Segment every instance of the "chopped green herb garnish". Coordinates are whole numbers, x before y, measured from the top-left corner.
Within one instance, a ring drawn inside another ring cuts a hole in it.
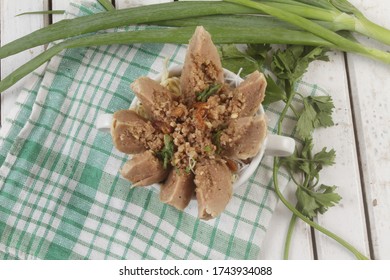
[[[163,161],[163,165],[164,169],[166,169],[172,158],[174,153],[174,145],[172,137],[166,134],[164,136],[164,145],[163,149],[159,152],[157,154],[161,159]]]
[[[218,130],[214,133],[212,135],[212,143],[216,146],[217,150],[216,148],[216,152],[218,155],[221,151],[222,147],[221,148],[220,138],[222,133],[222,129]]]
[[[212,147],[208,145],[204,147],[204,151],[208,153],[212,152]]]
[[[202,102],[206,102],[209,97],[217,92],[222,86],[221,84],[213,84],[203,91],[197,94],[196,100]]]

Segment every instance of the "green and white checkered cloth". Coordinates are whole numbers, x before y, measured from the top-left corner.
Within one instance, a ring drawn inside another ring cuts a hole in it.
[[[277,201],[273,188],[272,177],[273,158],[265,157],[255,173],[245,185],[235,190],[233,198],[221,216],[211,221],[197,220],[197,202],[193,200],[183,213],[159,201],[158,190],[151,188],[131,188],[130,183],[121,177],[118,171],[127,160],[127,156],[115,150],[110,135],[98,131],[95,127],[95,120],[100,114],[128,108],[134,96],[128,85],[141,76],[153,76],[161,72],[165,58],[169,58],[170,65],[183,64],[186,46],[155,44],[115,45],[68,50],[53,58],[47,65],[43,73],[35,73],[21,93],[11,114],[5,121],[1,130],[0,151],[0,259],[254,259],[258,257],[263,239]],[[104,11],[94,0],[78,3],[72,3],[67,13],[67,17],[81,16]],[[267,109],[270,133],[274,130],[280,110],[276,105]],[[317,88],[301,83],[301,92],[311,92]],[[282,188],[287,184],[288,178],[281,173],[280,182]],[[286,131],[294,125],[286,124]]]

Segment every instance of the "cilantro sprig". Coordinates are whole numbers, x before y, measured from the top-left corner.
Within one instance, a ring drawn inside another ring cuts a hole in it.
[[[301,219],[312,227],[332,238],[349,250],[359,259],[368,259],[350,244],[338,236],[314,222],[313,218],[320,214],[324,214],[329,208],[338,204],[341,199],[340,195],[336,193],[337,187],[327,185],[321,182],[320,174],[324,167],[334,165],[336,153],[333,149],[323,148],[318,152],[314,152],[315,148],[313,144],[313,132],[318,128],[325,128],[333,125],[332,115],[334,106],[331,96],[303,96],[295,90],[297,82],[301,79],[311,62],[317,60],[328,61],[326,54],[327,49],[319,47],[311,47],[295,45],[282,48],[273,48],[267,45],[249,45],[245,52],[239,51],[233,46],[219,48],[223,66],[234,72],[238,72],[237,65],[244,67],[241,72],[244,76],[256,70],[271,73],[266,75],[267,83],[266,96],[263,104],[267,105],[279,101],[285,104],[277,125],[277,133],[282,134],[282,123],[290,109],[297,118],[296,130],[298,139],[302,144],[291,157],[283,158],[274,158],[273,179],[275,191],[279,198],[293,214],[290,223],[285,243],[284,258],[288,258],[291,239],[297,217]],[[295,207],[284,197],[279,188],[278,179],[278,172],[281,166],[285,166],[296,186],[297,205]],[[301,110],[297,110],[291,102],[295,99],[300,100],[303,105]]]
[[[319,184],[320,180],[320,172],[324,167],[333,165],[335,162],[335,151],[324,148],[319,152],[313,155],[312,154],[313,145],[311,139],[309,139],[304,142],[304,146],[300,151],[296,150],[292,156],[280,159],[280,164],[286,167],[297,186],[296,194],[297,200],[297,207],[306,217],[313,218],[319,213],[323,214],[331,207],[337,204],[341,200],[341,196],[335,192],[337,186],[328,186],[323,184]],[[300,181],[294,178],[298,175],[296,174],[302,175],[303,179]]]
[[[334,125],[332,118],[332,113],[334,106],[331,97],[327,96],[311,96],[302,98],[304,107],[299,117],[297,124],[297,132],[303,139],[307,139],[311,137],[311,135],[315,128],[324,127],[329,127]]]

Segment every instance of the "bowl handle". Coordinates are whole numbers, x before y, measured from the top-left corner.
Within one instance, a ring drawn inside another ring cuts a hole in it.
[[[96,120],[95,125],[97,129],[103,132],[109,133],[110,132],[113,116],[112,114],[102,114],[98,116]]]
[[[293,154],[295,149],[295,141],[293,138],[289,137],[271,134],[270,133],[267,137],[266,148],[264,154],[267,156],[272,156],[285,157],[289,156]]]

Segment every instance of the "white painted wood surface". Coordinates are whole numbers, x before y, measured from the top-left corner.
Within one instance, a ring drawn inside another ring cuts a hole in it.
[[[356,55],[348,55],[348,67],[351,80],[351,90],[353,102],[353,109],[356,121],[355,122],[356,133],[359,141],[357,149],[360,155],[362,172],[362,178],[366,199],[370,224],[370,233],[372,237],[373,254],[376,259],[390,259],[390,137],[390,66],[364,58],[357,57]],[[390,29],[390,2],[386,0],[372,1],[352,0],[355,5],[365,7],[365,15],[370,19]],[[374,46],[381,47],[378,43],[373,43]],[[368,43],[363,37],[361,40]]]
[[[72,1],[70,0],[56,0],[51,2],[52,4],[52,10],[65,10],[67,9],[69,4]],[[54,23],[63,19],[63,15],[59,14],[53,14],[52,17],[52,22]]]
[[[321,182],[339,186],[338,191],[343,198],[340,204],[318,218],[318,222],[326,228],[334,232],[355,246],[365,254],[377,259],[390,259],[390,99],[390,66],[355,55],[334,52],[330,54],[331,62],[314,62],[303,79],[308,82],[317,84],[324,89],[333,97],[336,108],[334,115],[336,126],[317,132],[315,144],[319,150],[324,146],[337,150],[337,157],[335,166],[326,169]],[[1,45],[48,24],[47,16],[27,16],[15,18],[16,14],[26,11],[44,10],[48,8],[49,0],[1,0]],[[294,234],[290,252],[290,259],[353,259],[352,255],[337,243],[316,231],[313,236],[309,227],[299,220]],[[281,259],[288,225],[291,215],[281,202],[276,209],[259,257],[266,259]],[[390,29],[390,2],[385,0],[349,0],[374,21]],[[1,61],[1,74],[3,78],[19,65],[43,50],[42,46],[34,49]],[[1,110],[3,119],[11,107],[19,90],[23,83],[19,84],[2,94]],[[146,1],[130,0],[115,0],[116,8],[123,8],[154,3],[169,2],[172,0],[150,0]],[[52,9],[65,9],[70,0],[52,0]],[[294,202],[294,186],[286,188],[285,195]],[[53,23],[61,19],[62,15],[53,15]],[[376,46],[380,44],[367,42]],[[366,38],[358,38],[366,42]]]
[[[47,0],[33,1],[23,1],[1,0],[1,46],[15,39],[30,33],[40,28],[44,27],[47,23],[47,16],[39,15],[40,16],[28,17],[25,16],[15,17],[19,14],[28,11],[33,11],[48,10],[48,4]],[[40,46],[26,51],[12,57],[1,60],[1,78],[6,76],[28,60],[34,57],[38,54],[43,51],[44,47]],[[1,119],[3,120],[10,110],[16,99],[18,93],[28,77],[25,77],[14,86],[1,94]]]

